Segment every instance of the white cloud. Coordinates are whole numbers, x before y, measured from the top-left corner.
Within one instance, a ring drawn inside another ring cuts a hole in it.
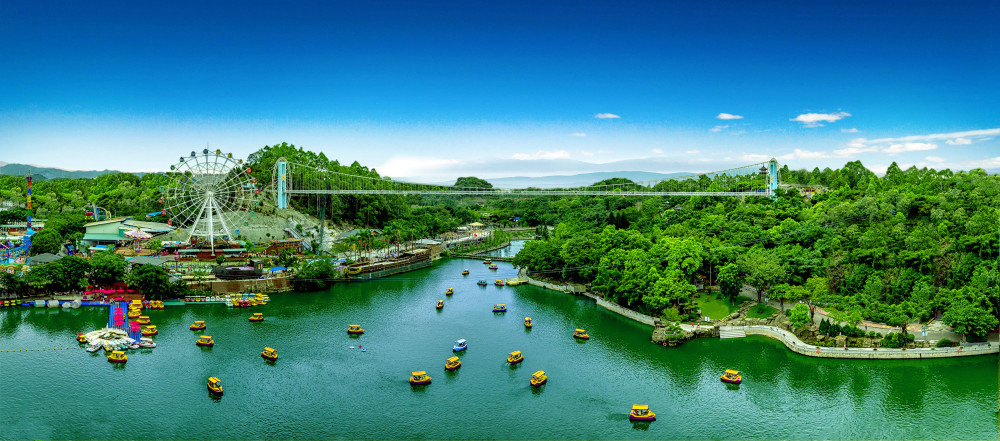
[[[719,132],[729,127],[729,125],[718,125],[709,130],[712,132]]]
[[[715,117],[718,119],[723,120],[728,120],[743,119],[743,116],[739,115],[732,114],[726,113],[721,113]]]
[[[941,157],[933,156],[927,156],[925,159],[930,162],[937,163],[941,163],[946,161],[946,159]]]
[[[956,140],[960,138],[977,138],[974,140],[970,140],[970,142],[980,141],[991,136],[1000,135],[1000,128],[994,128],[992,129],[986,129],[946,133],[942,133],[923,135],[916,135],[894,138],[887,138],[877,139],[870,141],[878,143],[883,142],[887,143],[898,142],[924,141],[945,140],[955,140],[956,144],[951,145],[961,145],[965,142]]]
[[[582,132],[579,132],[575,133],[571,133],[570,136],[577,137],[586,137],[587,135],[587,134]]]
[[[520,160],[550,159],[566,159],[570,158],[570,154],[567,150],[549,151],[540,150],[534,153],[519,153],[512,155],[512,158]]]
[[[950,139],[946,141],[947,144],[952,145],[967,145],[972,144],[972,140],[968,138],[956,138],[954,139]]]
[[[652,149],[651,152],[657,154],[663,154],[664,152],[663,150],[659,148],[654,148],[656,149]]]
[[[794,158],[801,159],[815,159],[828,158],[832,156],[829,153],[825,152],[820,152],[810,151],[799,149],[795,149],[793,154]]]
[[[579,153],[584,156],[588,157],[592,157],[594,156],[594,152],[584,151],[580,151]]]
[[[884,147],[879,150],[890,155],[893,155],[905,152],[933,150],[938,148],[938,145],[929,143],[913,142],[906,142],[908,143],[896,144],[891,144],[887,147]]]
[[[794,118],[790,119],[790,121],[795,121],[803,123],[804,127],[819,127],[824,125],[819,122],[835,122],[852,115],[846,112],[838,112],[829,114],[813,113],[801,114]]]
[[[860,131],[856,128],[850,128],[848,129],[841,129],[841,132],[846,133],[857,133]]]
[[[741,161],[755,162],[759,162],[766,161],[770,159],[770,157],[766,155],[756,154],[742,154]]]
[[[702,153],[700,151],[700,150],[689,150],[684,153],[686,154],[693,155]]]
[[[595,118],[602,119],[619,119],[620,117],[619,115],[610,113],[599,113],[594,115]]]

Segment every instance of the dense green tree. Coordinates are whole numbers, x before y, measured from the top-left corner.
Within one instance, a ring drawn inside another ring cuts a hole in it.
[[[98,285],[108,285],[123,279],[127,265],[123,256],[109,250],[101,252],[95,253],[91,259],[89,259],[91,266],[91,279]]]
[[[995,329],[1000,325],[1000,321],[992,312],[978,304],[965,300],[955,302],[944,314],[942,319],[945,323],[954,328],[955,333],[965,334],[969,340],[976,341],[980,341],[985,337],[987,333]]]
[[[738,267],[734,264],[728,264],[719,271],[718,282],[721,293],[728,298],[732,302],[734,303],[741,290],[742,286],[742,280],[740,277]]]
[[[170,282],[170,278],[167,272],[164,268],[152,265],[137,265],[126,275],[125,279],[128,285],[144,295],[146,299],[160,300],[172,298],[179,293],[178,285]]]
[[[46,253],[57,254],[62,247],[63,239],[56,230],[51,230],[46,228],[32,235],[31,244],[31,254],[36,255]]]
[[[493,188],[493,185],[487,181],[479,178],[469,176],[471,177],[458,177],[454,185],[455,187],[478,188]]]

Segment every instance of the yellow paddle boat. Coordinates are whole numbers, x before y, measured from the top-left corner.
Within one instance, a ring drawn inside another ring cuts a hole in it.
[[[141,311],[139,310],[130,309],[127,315],[128,319],[136,319],[140,317],[141,315]]]
[[[469,269],[464,269],[464,271],[462,273],[463,276],[467,275],[471,274],[470,273]]]
[[[415,371],[411,373],[409,381],[411,385],[422,385],[431,383],[431,377],[427,375],[425,371]]]
[[[525,329],[526,328],[532,328],[532,320],[530,317],[525,317],[524,322]]]
[[[272,348],[268,347],[265,347],[263,351],[261,352],[261,356],[265,359],[272,361],[274,361],[278,359],[278,355],[276,351]]]
[[[141,332],[143,336],[150,336],[157,335],[158,331],[155,325],[146,325],[148,326],[144,326]]]
[[[587,334],[586,330],[582,329],[575,329],[573,336],[574,337],[579,339],[583,339],[585,340],[590,338],[589,334]]]
[[[211,336],[207,336],[203,335],[200,338],[196,340],[196,345],[201,346],[205,346],[209,347],[214,346],[214,341]]]
[[[506,361],[510,364],[515,364],[520,362],[523,361],[523,357],[521,353],[521,351],[514,351],[510,353]]]
[[[534,373],[530,381],[531,386],[541,386],[547,382],[547,377],[544,371],[540,370]]]
[[[84,333],[78,333],[77,338],[78,343],[87,343],[88,341]]]
[[[250,322],[259,322],[264,320],[264,318],[262,313],[254,313],[249,319]]]
[[[112,351],[107,357],[107,361],[114,363],[127,363],[127,355],[122,351]]]
[[[135,323],[137,323],[141,325],[146,325],[151,324],[151,319],[147,316],[139,316]]]
[[[445,369],[449,371],[454,371],[461,367],[461,362],[457,356],[450,357],[446,361]]]
[[[500,279],[496,279],[495,283],[493,284],[496,286],[504,286],[504,282]]]
[[[495,264],[491,264],[488,268],[491,270],[497,270],[498,268],[499,267]]]
[[[444,303],[443,305],[443,300],[438,300],[437,304],[436,305],[436,309],[443,309]]]
[[[355,334],[359,335],[364,333],[365,332],[360,326],[360,325],[355,324],[351,324],[348,329],[347,332],[349,334]]]
[[[453,295],[454,293],[453,288],[448,288],[445,294],[448,295]]]
[[[632,421],[655,421],[655,413],[649,410],[649,405],[644,405],[637,404],[633,405],[628,418]]]
[[[720,377],[721,381],[728,383],[735,384],[741,384],[742,378],[739,371],[731,370],[726,370]]]
[[[196,331],[204,330],[206,329],[206,325],[204,321],[198,320],[193,323],[189,328]]]
[[[487,258],[483,260],[483,264],[491,264],[492,262],[493,261],[489,258]]]
[[[506,308],[505,304],[497,304],[493,307],[492,311],[496,313],[497,312],[506,312]]]
[[[223,395],[223,388],[220,380],[216,377],[210,377],[207,383],[207,387],[210,392],[216,395]]]

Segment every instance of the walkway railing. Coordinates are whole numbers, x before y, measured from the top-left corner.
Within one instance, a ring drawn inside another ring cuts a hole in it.
[[[952,347],[907,349],[901,348],[840,348],[820,347],[804,343],[790,332],[774,326],[753,325],[751,326],[731,326],[726,328],[741,329],[748,335],[763,335],[781,341],[792,351],[803,355],[824,358],[886,359],[904,359],[937,358],[993,354],[1000,353],[1000,346],[989,344]]]

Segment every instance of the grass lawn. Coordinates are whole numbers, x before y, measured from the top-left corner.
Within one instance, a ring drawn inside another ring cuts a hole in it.
[[[749,309],[746,316],[748,318],[768,318],[778,310],[770,306],[762,304],[757,304]]]
[[[720,298],[719,292],[712,293],[701,293],[697,300],[697,307],[701,309],[703,315],[713,319],[721,319],[736,311],[741,301],[739,298],[737,304],[731,304],[728,300]]]

